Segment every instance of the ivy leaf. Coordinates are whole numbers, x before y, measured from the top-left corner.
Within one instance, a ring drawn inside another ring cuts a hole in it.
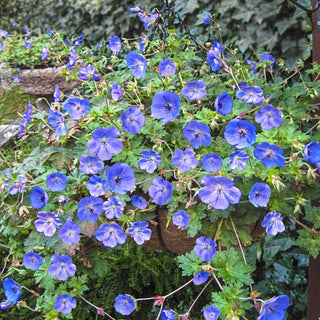
[[[306,229],[301,229],[303,230],[298,230],[299,236],[298,241],[297,239],[297,244],[302,247],[305,248],[312,257],[315,258],[318,256],[320,249],[320,236],[318,235],[313,234],[312,230]]]

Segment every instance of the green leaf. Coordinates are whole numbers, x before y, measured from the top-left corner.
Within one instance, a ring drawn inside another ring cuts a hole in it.
[[[182,273],[184,276],[188,276],[193,275],[202,270],[201,266],[202,260],[198,257],[197,257],[193,251],[191,253],[187,253],[184,255],[178,257],[179,267],[183,269]]]

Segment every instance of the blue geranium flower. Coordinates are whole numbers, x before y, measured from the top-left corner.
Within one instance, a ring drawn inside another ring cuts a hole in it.
[[[201,270],[203,271],[198,272],[194,275],[193,282],[196,285],[200,285],[206,282],[208,278],[209,274],[209,272],[205,271]]]
[[[97,174],[102,170],[104,169],[104,165],[102,161],[101,162],[97,156],[81,156],[79,160],[80,165],[79,168],[80,172],[82,172],[86,174]]]
[[[303,154],[306,160],[313,164],[317,164],[320,163],[320,146],[318,142],[314,141],[312,141],[312,142],[305,146],[304,151],[303,149]]]
[[[11,304],[15,305],[20,298],[21,294],[21,289],[20,287],[13,279],[9,278],[5,278],[3,282],[4,293],[7,300],[7,302],[11,303]]]
[[[54,87],[54,91],[53,96],[54,98],[54,102],[59,102],[61,99],[61,92],[57,83]]]
[[[133,298],[132,300],[132,297],[128,295],[124,295],[120,294],[115,298],[115,302],[114,307],[117,312],[123,315],[128,315],[132,313],[134,311],[135,307],[135,302]]]
[[[262,220],[261,226],[266,228],[266,232],[271,235],[275,236],[277,233],[282,232],[285,230],[285,227],[282,221],[281,213],[277,213],[271,212],[265,216],[263,222]]]
[[[162,160],[157,152],[153,150],[148,150],[146,151],[142,151],[141,154],[142,158],[140,158],[138,162],[140,169],[145,170],[146,170],[147,173],[152,174],[156,168]]]
[[[136,14],[142,11],[143,10],[139,7],[131,7],[130,10],[130,12]]]
[[[221,57],[223,50],[223,45],[219,42],[214,40],[212,48],[208,51],[207,55],[207,59],[206,61],[210,64],[212,71],[216,72],[217,71],[221,68],[222,63],[221,61]]]
[[[144,38],[140,38],[138,42],[139,44],[139,48],[141,52],[145,51],[145,50],[147,46],[149,41],[148,37],[142,37]]]
[[[261,309],[260,314],[257,320],[281,320],[285,319],[285,309],[287,309],[288,308],[290,304],[290,300],[288,296],[284,295],[279,295],[281,296],[275,297],[267,301],[263,304]]]
[[[73,46],[70,50],[70,53],[68,59],[67,67],[70,71],[72,69],[75,64],[77,59],[77,55],[76,51]]]
[[[120,52],[122,46],[121,41],[121,39],[116,35],[112,37],[109,40],[109,46],[110,50],[114,53],[116,53]]]
[[[52,237],[56,231],[62,224],[60,220],[56,214],[51,212],[39,212],[37,215],[38,218],[34,223],[36,230],[41,233],[48,237]]]
[[[43,263],[43,258],[39,255],[38,254],[33,252],[28,252],[30,253],[26,253],[23,258],[23,266],[28,269],[34,271],[39,269],[39,268]]]
[[[132,169],[129,165],[123,163],[121,164],[113,164],[115,165],[109,167],[106,172],[107,181],[107,185],[111,192],[119,193],[120,194],[124,194],[128,191],[134,190],[133,189],[135,185],[135,177],[134,173]]]
[[[160,61],[159,66],[159,74],[163,76],[173,76],[175,72],[176,68],[174,62],[170,59],[167,59]]]
[[[281,110],[272,107],[272,105],[267,105],[257,112],[255,116],[255,120],[256,122],[261,124],[262,129],[269,130],[279,127],[283,122]]]
[[[205,13],[204,15],[204,19],[203,24],[206,25],[210,24],[211,20],[211,14],[209,13]]]
[[[69,98],[64,105],[64,110],[69,113],[70,118],[74,120],[78,120],[83,116],[90,113],[91,106],[88,100],[84,99],[76,98]]]
[[[7,30],[0,29],[0,37],[4,37],[2,38],[8,39],[9,38],[9,34]]]
[[[73,310],[76,306],[76,300],[69,295],[69,294],[63,293],[61,296],[57,296],[55,299],[54,308],[55,310],[64,314],[67,314],[72,312],[72,308]]]
[[[268,64],[268,69],[271,71],[274,67],[276,62],[276,58],[274,57],[270,54],[264,54],[264,55],[260,57],[259,61],[260,63],[264,63],[265,62],[267,66]]]
[[[84,221],[86,219],[88,222],[93,223],[97,221],[99,216],[103,213],[103,199],[96,197],[91,196],[89,197],[85,197],[80,200],[78,204],[78,208],[77,215],[80,221]]]
[[[129,229],[128,232],[134,240],[138,245],[141,245],[146,241],[150,240],[152,232],[149,228],[148,230],[148,222],[142,221],[144,222],[137,221],[132,224]]]
[[[117,138],[120,134],[118,129],[113,126],[112,127],[106,128],[102,127],[97,129],[93,131],[92,135],[92,139],[87,142],[87,147],[89,152],[94,155],[97,155],[100,160],[109,160],[115,155],[120,153],[122,149],[123,145],[121,141]]]
[[[206,85],[203,80],[199,80],[197,81],[187,82],[187,87],[184,87],[181,92],[181,95],[185,97],[189,100],[196,100],[201,99],[205,97],[207,93],[206,92]]]
[[[198,160],[194,157],[195,153],[191,148],[184,150],[176,149],[172,158],[172,164],[175,166],[179,167],[180,172],[187,172],[195,168],[198,164]]]
[[[134,51],[131,51],[127,56],[127,67],[132,70],[132,72],[133,76],[139,79],[144,78],[146,75],[146,69],[147,63],[144,57],[138,54]]]
[[[97,240],[102,242],[104,246],[113,248],[117,246],[117,243],[121,245],[125,243],[127,237],[125,233],[121,227],[117,224],[117,223],[113,222],[110,224],[101,224],[99,228],[95,233],[96,238]]]
[[[81,232],[81,227],[76,223],[71,220],[71,217],[68,217],[67,221],[63,224],[58,233],[59,238],[63,241],[64,244],[70,245],[78,243],[80,241],[80,237],[79,233]]]
[[[168,91],[164,92],[165,91],[161,91],[157,93],[156,93],[152,100],[151,110],[152,114],[155,118],[160,120],[164,123],[167,123],[175,119],[176,119],[179,114],[180,108],[180,99],[178,95],[172,92]]]
[[[153,179],[152,184],[149,188],[148,192],[149,192],[150,197],[152,197],[154,202],[157,204],[162,205],[171,200],[172,199],[172,195],[173,187],[169,182],[165,180],[161,177],[156,177],[158,178]]]
[[[209,239],[203,236],[202,236],[198,238],[197,238],[195,247],[194,248],[194,253],[202,260],[208,262],[216,255],[216,251],[215,246],[216,248],[216,243],[211,239]]]
[[[266,206],[269,201],[271,193],[271,189],[270,188],[267,184],[261,183],[255,183],[252,187],[250,192],[249,195],[249,201],[256,207],[262,207]]]
[[[162,320],[175,320],[177,319],[176,315],[178,315],[173,311],[168,309],[164,309],[164,307],[161,312]]]
[[[31,206],[36,209],[39,210],[43,208],[47,205],[49,199],[47,194],[45,190],[38,186],[35,186],[32,190],[30,194],[30,196]]]
[[[50,126],[55,129],[55,134],[57,137],[61,137],[67,134],[67,127],[63,119],[63,116],[61,112],[57,110],[57,111],[54,112],[52,109],[49,109],[49,114],[48,119],[47,119]]]
[[[32,44],[28,41],[25,39],[24,40],[25,48],[28,49],[28,50],[32,48]]]
[[[103,195],[106,194],[107,190],[107,184],[106,180],[98,176],[91,176],[87,182],[86,186],[89,191],[90,195],[93,196],[98,197]]]
[[[242,151],[236,151],[229,155],[230,160],[229,162],[229,166],[231,169],[235,169],[242,170],[246,167],[246,161],[250,160],[249,159],[249,155],[246,153]]]
[[[81,68],[80,68],[79,72],[78,77],[80,80],[88,81],[91,80],[96,81],[100,81],[101,79],[101,77],[100,76],[96,74],[96,68],[92,65],[90,64],[85,67]]]
[[[47,187],[50,191],[55,192],[63,191],[65,188],[68,181],[67,175],[60,173],[56,172],[58,173],[53,173],[48,176],[46,181]]]
[[[188,141],[190,141],[191,146],[197,149],[202,145],[209,146],[211,142],[211,139],[210,130],[209,126],[204,123],[195,121],[196,120],[192,120],[189,124],[185,125],[183,132],[183,137]]]
[[[62,255],[54,254],[51,259],[52,264],[48,266],[48,270],[50,274],[50,275],[54,276],[59,280],[65,281],[70,277],[74,275],[76,271],[76,266],[72,263],[72,259],[68,256],[66,255]]]
[[[235,204],[240,201],[241,193],[239,189],[234,186],[234,182],[228,178],[222,177],[216,177],[208,175],[201,179],[201,182],[205,187],[199,190],[199,196],[202,202],[209,204],[215,209],[225,210],[228,208],[230,203]]]
[[[137,195],[135,195],[131,197],[132,204],[137,208],[142,210],[146,208],[147,207],[147,203],[144,197]]]
[[[234,146],[239,149],[250,147],[256,142],[256,130],[255,126],[251,123],[245,120],[233,119],[227,124],[225,129],[224,136],[226,140],[230,145]]]
[[[204,313],[205,320],[217,320],[219,318],[220,314],[220,310],[214,305],[211,305],[203,309],[202,308],[203,315]]]
[[[104,212],[105,210],[105,214],[108,219],[119,219],[122,215],[123,209],[124,211],[124,206],[121,202],[118,196],[111,196],[104,202],[103,207]]]
[[[48,49],[43,46],[41,48],[41,53],[42,53],[41,57],[41,61],[46,60],[49,56],[50,54]]]
[[[253,61],[248,59],[249,60],[246,60],[247,63],[251,68],[254,73],[256,73],[257,69],[256,68],[256,62]]]
[[[226,92],[224,92],[218,96],[215,101],[215,107],[216,111],[222,115],[226,115],[232,112],[233,101],[231,95]]]
[[[145,123],[145,117],[141,111],[141,109],[136,107],[131,107],[123,113],[120,117],[120,119],[122,122],[122,128],[124,131],[128,131],[129,133],[133,135],[139,132],[144,125]]]
[[[111,88],[111,94],[112,100],[117,102],[118,101],[122,98],[123,94],[123,91],[119,84],[115,83],[114,83]]]
[[[222,166],[222,160],[220,156],[216,154],[212,153],[208,154],[204,154],[200,162],[202,165],[204,170],[208,172],[216,172],[220,170]]]
[[[256,86],[251,86],[253,87],[247,86],[245,86],[236,92],[236,97],[240,100],[244,101],[245,103],[259,105],[263,104],[264,100],[263,91],[260,87]]]
[[[183,210],[178,210],[172,217],[172,222],[175,226],[185,228],[187,228],[188,222],[189,224],[190,216],[187,212]]]
[[[268,168],[270,168],[276,164],[281,167],[285,164],[284,152],[283,151],[279,146],[275,145],[270,145],[270,144],[266,142],[262,142],[262,143],[256,146],[253,153],[256,158],[260,160],[262,164]]]

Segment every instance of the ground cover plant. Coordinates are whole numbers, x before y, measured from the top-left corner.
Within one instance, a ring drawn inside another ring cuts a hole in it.
[[[135,6],[129,10],[141,20],[148,35],[132,40],[110,37],[106,46],[100,45],[80,51],[76,43],[70,48],[65,73],[82,80],[82,85],[71,93],[61,92],[57,86],[48,112],[37,112],[30,102],[20,124],[20,131],[15,149],[1,149],[1,251],[4,263],[1,273],[4,295],[1,307],[4,317],[22,306],[22,316],[40,319],[67,319],[105,316],[110,319],[141,319],[141,314],[148,319],[257,319],[261,320],[284,319],[287,311],[293,314],[292,305],[299,306],[297,293],[281,285],[263,286],[261,277],[254,276],[258,246],[253,232],[259,227],[259,239],[265,236],[266,277],[279,277],[279,285],[296,267],[287,262],[287,271],[272,265],[274,256],[288,257],[290,247],[296,251],[289,255],[304,267],[306,253],[316,257],[319,251],[319,215],[315,203],[319,195],[319,174],[320,158],[318,106],[313,102],[319,94],[319,85],[311,76],[320,72],[316,64],[305,70],[302,60],[292,69],[269,53],[244,61],[237,57],[235,48],[226,47],[222,38],[201,43],[169,5],[165,5],[160,11],[149,12]],[[177,259],[172,255],[161,257],[138,248],[149,241],[160,209],[167,209],[167,219],[179,228],[186,229],[190,237],[196,237],[194,248]],[[119,282],[130,282],[129,291],[122,291],[122,283],[114,284],[112,306],[110,302],[110,292],[104,291],[104,278],[116,282],[127,264],[133,265],[138,260],[146,271],[134,272]],[[177,272],[177,260],[185,280],[178,278],[174,284],[160,281],[144,295],[148,280],[147,275],[161,279],[166,270]],[[203,23],[220,28],[209,13],[203,13]],[[187,292],[188,299],[179,304],[175,296]],[[173,19],[179,19],[181,29],[170,29]],[[84,66],[76,70],[79,59]],[[298,273],[295,282],[303,281]],[[8,38],[3,29],[0,36]]]

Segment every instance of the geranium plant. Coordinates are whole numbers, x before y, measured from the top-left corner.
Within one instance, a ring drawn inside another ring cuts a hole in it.
[[[275,297],[256,292],[251,275],[255,267],[247,262],[244,247],[254,242],[249,230],[256,224],[275,237],[287,228],[296,231],[295,245],[305,248],[313,257],[319,253],[318,213],[312,202],[319,196],[319,176],[320,154],[317,107],[313,102],[318,95],[319,83],[311,81],[311,74],[320,72],[318,66],[304,73],[302,61],[292,70],[281,60],[268,55],[249,63],[240,59],[232,48],[226,48],[221,39],[201,45],[180,20],[182,32],[167,27],[171,20],[180,16],[166,5],[160,12],[148,13],[137,7],[130,10],[139,16],[151,35],[131,41],[112,36],[102,55],[80,56],[87,65],[76,72],[83,85],[71,93],[61,93],[57,86],[49,112],[33,113],[30,105],[22,120],[16,151],[3,150],[1,164],[2,213],[0,230],[7,242],[11,266],[3,269],[4,285],[6,300],[0,306],[4,310],[17,303],[26,306],[24,294],[13,278],[27,269],[34,270],[35,281],[41,293],[35,294],[36,306],[29,311],[42,312],[47,319],[70,318],[80,299],[96,309],[97,316],[118,317],[134,314],[141,300],[151,300],[159,309],[156,319],[189,319],[197,317],[207,319],[238,319],[254,312],[259,320],[283,319],[290,304],[289,297],[280,293]],[[139,245],[147,244],[152,235],[151,226],[156,223],[160,209],[167,209],[167,219],[179,228],[186,229],[190,237],[195,237],[194,249],[179,257],[182,273],[188,278],[185,285],[163,296],[134,297],[124,291],[116,293],[115,304],[116,316],[102,305],[96,306],[85,298],[88,283],[87,274],[92,265],[86,251],[89,247],[98,256],[106,256],[130,240]],[[179,314],[175,307],[167,304],[168,298],[187,285],[203,285],[203,289],[192,305]],[[203,315],[193,314],[193,307],[204,290],[212,288],[212,302],[202,307]],[[204,15],[207,23],[214,23]]]

